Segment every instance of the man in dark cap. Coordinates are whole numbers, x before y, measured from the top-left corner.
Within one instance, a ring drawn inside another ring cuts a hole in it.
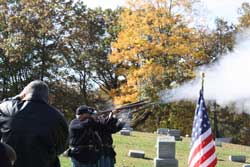
[[[92,116],[93,112],[94,114],[94,109],[90,107],[83,105],[76,109],[76,118],[71,121],[69,127],[69,140],[70,148],[69,156],[71,157],[72,165],[74,167],[97,167],[97,162],[100,157],[101,140],[96,132],[96,130],[101,129],[102,124],[101,122],[97,122]]]
[[[72,120],[69,126],[69,135],[70,133],[69,141],[71,149],[69,156],[71,156],[72,164],[73,167],[108,167],[110,166],[105,166],[103,158],[103,147],[104,145],[102,139],[98,133],[102,131],[106,131],[110,134],[114,121],[111,117],[109,120],[97,118],[94,114],[96,112],[93,108],[83,105],[76,109],[76,118]],[[101,159],[102,156],[102,161]]]
[[[0,104],[0,128],[2,136],[2,141],[8,144],[13,147],[17,155],[17,159],[13,167],[56,167],[60,166],[58,155],[62,153],[66,148],[68,136],[68,127],[66,122],[62,114],[55,108],[48,104],[48,88],[47,84],[41,81],[37,80],[28,84],[18,96],[6,100]]]

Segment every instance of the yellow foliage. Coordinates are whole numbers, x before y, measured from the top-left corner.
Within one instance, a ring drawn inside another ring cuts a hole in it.
[[[128,1],[129,7],[121,14],[120,21],[123,30],[119,34],[116,42],[112,43],[112,52],[109,56],[110,62],[120,64],[127,66],[122,71],[126,78],[126,83],[119,88],[119,93],[114,96],[115,103],[119,103],[135,101],[141,95],[140,91],[143,84],[154,89],[159,85],[153,85],[164,79],[168,74],[176,80],[174,73],[181,68],[186,71],[189,67],[192,71],[193,60],[200,59],[204,56],[203,50],[199,42],[199,34],[193,29],[188,27],[184,18],[181,14],[174,14],[170,13],[169,2],[172,2],[171,6],[184,6],[188,8],[192,4],[190,0],[175,0],[171,1],[165,0],[132,0]],[[183,59],[182,63],[186,63],[188,65],[181,65],[178,60]],[[168,67],[170,62],[176,63]]]
[[[114,100],[114,104],[117,105],[119,105],[127,103],[133,102],[138,100],[138,96],[137,92],[133,86],[123,85],[117,90],[115,91],[118,91],[119,95],[115,96]]]
[[[242,15],[239,17],[239,27],[244,28],[249,28],[250,26],[250,4],[249,2],[246,2],[242,3],[240,10],[239,10]]]

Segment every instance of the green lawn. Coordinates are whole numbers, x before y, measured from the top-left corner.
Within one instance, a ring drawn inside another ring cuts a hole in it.
[[[157,135],[152,133],[132,132],[132,136],[122,136],[119,134],[113,134],[115,149],[117,153],[116,160],[117,160],[116,167],[153,167],[153,160],[156,156],[156,141]],[[230,162],[229,159],[229,155],[243,155],[247,156],[247,162],[245,162],[250,164],[250,147],[232,144],[224,144],[223,142],[222,147],[216,147],[217,156],[218,160],[217,167],[242,167],[244,163]],[[189,151],[190,139],[184,138],[183,137],[183,141],[176,141],[176,158],[179,163],[179,167],[187,167],[187,162]],[[145,152],[145,159],[134,158],[128,157],[128,153],[130,149],[137,150],[141,150]],[[62,167],[70,167],[70,159],[63,157],[61,159]]]

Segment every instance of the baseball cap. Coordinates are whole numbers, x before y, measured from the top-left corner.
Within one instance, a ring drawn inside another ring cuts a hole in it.
[[[85,113],[92,114],[95,112],[95,109],[94,109],[90,107],[85,105],[83,105],[79,106],[76,110],[76,115],[80,115]]]

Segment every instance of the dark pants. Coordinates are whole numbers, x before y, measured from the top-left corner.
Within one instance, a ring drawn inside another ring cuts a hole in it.
[[[73,158],[71,158],[72,166],[73,167],[98,167],[98,166],[97,162],[96,164],[88,164],[82,163]]]

